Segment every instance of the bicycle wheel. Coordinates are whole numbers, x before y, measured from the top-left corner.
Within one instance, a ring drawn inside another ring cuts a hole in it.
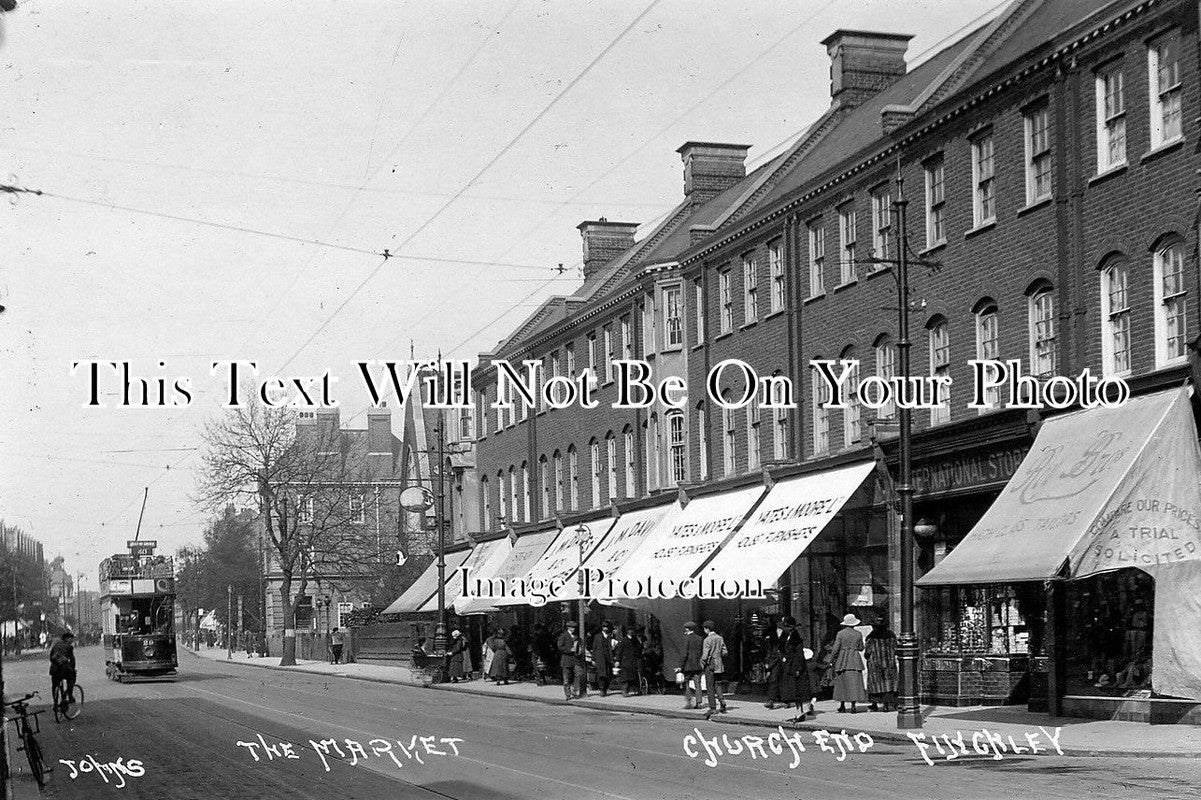
[[[60,723],[62,719],[62,703],[64,692],[62,684],[57,684],[53,687],[52,696],[52,705],[54,718],[56,723]]]
[[[66,718],[72,720],[78,717],[82,710],[82,706],[84,702],[84,692],[81,686],[77,684],[73,688],[71,698],[73,702],[67,704],[62,713]]]
[[[27,728],[24,738],[24,746],[31,771],[40,789],[45,787],[45,767],[41,749],[39,744],[31,732]]]

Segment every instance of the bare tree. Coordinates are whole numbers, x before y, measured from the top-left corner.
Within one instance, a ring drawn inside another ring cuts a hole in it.
[[[281,666],[296,664],[296,611],[310,584],[336,584],[349,577],[373,577],[377,556],[374,545],[351,525],[351,516],[362,512],[353,506],[369,479],[364,464],[343,446],[343,436],[335,425],[306,425],[298,428],[296,411],[251,402],[208,423],[203,431],[204,453],[198,484],[198,500],[212,506],[254,503],[259,509],[269,552],[281,575],[279,598],[284,615],[284,634]]]

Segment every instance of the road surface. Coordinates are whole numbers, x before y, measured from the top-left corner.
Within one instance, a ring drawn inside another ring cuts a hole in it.
[[[524,702],[211,662],[183,652],[178,681],[120,685],[104,679],[100,648],[79,649],[80,680],[88,695],[81,717],[58,726],[45,714],[40,741],[54,770],[45,796],[60,798],[227,798],[472,800],[706,798],[855,798],[990,798],[1195,797],[1201,778],[1201,759],[1120,759],[1026,755],[994,760],[976,755],[928,766],[912,746],[880,743],[842,756],[820,749],[809,732],[800,732],[805,751],[795,753],[777,738],[778,755],[767,745],[730,756],[742,735],[767,737],[768,730]],[[9,696],[35,689],[50,694],[45,664],[37,660],[4,664]],[[685,740],[698,730],[724,750],[715,767],[706,766],[705,746]],[[17,775],[18,797],[30,795],[31,777]],[[344,758],[328,743],[335,738]],[[125,768],[93,766],[118,762]]]

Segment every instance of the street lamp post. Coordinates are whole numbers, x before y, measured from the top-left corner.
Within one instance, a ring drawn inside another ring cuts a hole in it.
[[[587,548],[591,541],[591,530],[587,525],[582,523],[575,528],[579,557],[579,579],[581,583],[581,597],[579,601],[578,614],[579,636],[585,641],[585,620],[588,598],[583,596],[583,590],[585,578],[583,568]]]
[[[899,404],[899,478],[896,490],[900,504],[901,529],[900,544],[900,613],[901,629],[897,645],[899,667],[897,724],[899,729],[922,728],[922,720],[917,682],[917,663],[919,651],[915,630],[914,610],[914,565],[913,560],[914,538],[912,467],[912,416],[907,404]],[[908,385],[910,378],[909,296],[906,218],[907,201],[904,195],[903,177],[898,163],[896,201],[898,252],[897,256],[898,318],[899,330],[898,349],[899,367],[904,385]]]

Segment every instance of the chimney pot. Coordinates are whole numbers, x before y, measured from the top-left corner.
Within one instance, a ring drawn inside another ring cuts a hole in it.
[[[750,146],[746,145],[708,142],[688,141],[677,150],[684,164],[684,195],[694,206],[706,202],[745,178],[746,174],[745,159]]]
[[[634,237],[639,223],[609,221],[604,216],[597,219],[580,223],[576,228],[581,232],[583,251],[583,271],[586,280],[606,264],[633,246],[635,242]]]
[[[911,35],[839,29],[822,41],[831,59],[831,95],[834,103],[847,108],[857,106],[907,73],[905,55]]]

